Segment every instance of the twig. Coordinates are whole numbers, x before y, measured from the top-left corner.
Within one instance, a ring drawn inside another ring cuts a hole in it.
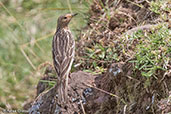
[[[124,110],[123,114],[126,114],[126,111],[127,105],[124,106]]]
[[[125,33],[123,34],[126,35],[131,35],[131,34],[140,30],[148,30],[154,27],[154,29],[157,25],[158,27],[158,24],[153,25],[149,24],[147,25],[139,26],[129,30]]]
[[[82,101],[80,101],[81,106],[83,113],[84,114],[86,114],[85,111],[84,107],[82,103]]]
[[[84,84],[87,86],[98,90],[111,96],[115,97],[119,99],[126,105],[127,105],[125,101],[121,98],[118,96],[114,94],[101,89],[93,86],[89,84]]]

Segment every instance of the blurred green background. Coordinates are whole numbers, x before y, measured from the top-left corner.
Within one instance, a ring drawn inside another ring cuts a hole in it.
[[[51,43],[53,35],[56,29],[56,25],[58,16],[63,14],[70,13],[74,13],[76,12],[80,14],[70,23],[70,27],[76,39],[79,34],[80,29],[86,25],[88,16],[86,13],[88,12],[91,2],[90,0],[1,0],[0,3],[0,108],[22,108],[23,105],[32,98],[35,97],[36,85],[38,81],[43,73],[43,71],[38,69],[41,65],[47,62],[52,63],[51,50]]]

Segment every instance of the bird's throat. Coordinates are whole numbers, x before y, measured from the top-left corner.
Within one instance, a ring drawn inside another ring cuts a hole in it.
[[[66,31],[69,30],[68,26],[62,27],[57,26],[57,30],[55,31],[59,31],[62,30],[62,29]]]

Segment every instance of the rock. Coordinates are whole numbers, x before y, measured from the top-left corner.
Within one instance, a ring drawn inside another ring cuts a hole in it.
[[[64,109],[61,108],[59,103],[58,105],[57,102],[57,91],[56,93],[57,88],[56,85],[52,88],[50,90],[44,91],[48,86],[43,84],[39,82],[38,86],[37,87],[38,92],[38,96],[34,101],[32,104],[32,105],[29,110],[29,114],[61,114],[59,113],[66,114],[78,114],[82,112],[81,105],[82,104],[86,104],[87,101],[86,100],[89,96],[93,95],[93,89],[87,86],[87,84],[94,85],[95,79],[96,76],[91,75],[90,73],[87,73],[80,71],[72,73],[69,77],[69,84],[68,91],[69,103],[68,103],[66,108]],[[46,74],[44,78],[43,76],[43,80],[48,80],[53,78],[47,75]],[[43,91],[42,93],[40,92]]]

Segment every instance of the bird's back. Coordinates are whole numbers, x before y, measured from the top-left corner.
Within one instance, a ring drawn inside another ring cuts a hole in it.
[[[62,79],[62,76],[66,75],[70,71],[74,56],[75,52],[75,42],[71,33],[70,30],[69,30],[65,28],[62,29],[57,31],[54,36],[53,38],[52,47],[52,51],[55,69],[59,78],[60,76]]]

